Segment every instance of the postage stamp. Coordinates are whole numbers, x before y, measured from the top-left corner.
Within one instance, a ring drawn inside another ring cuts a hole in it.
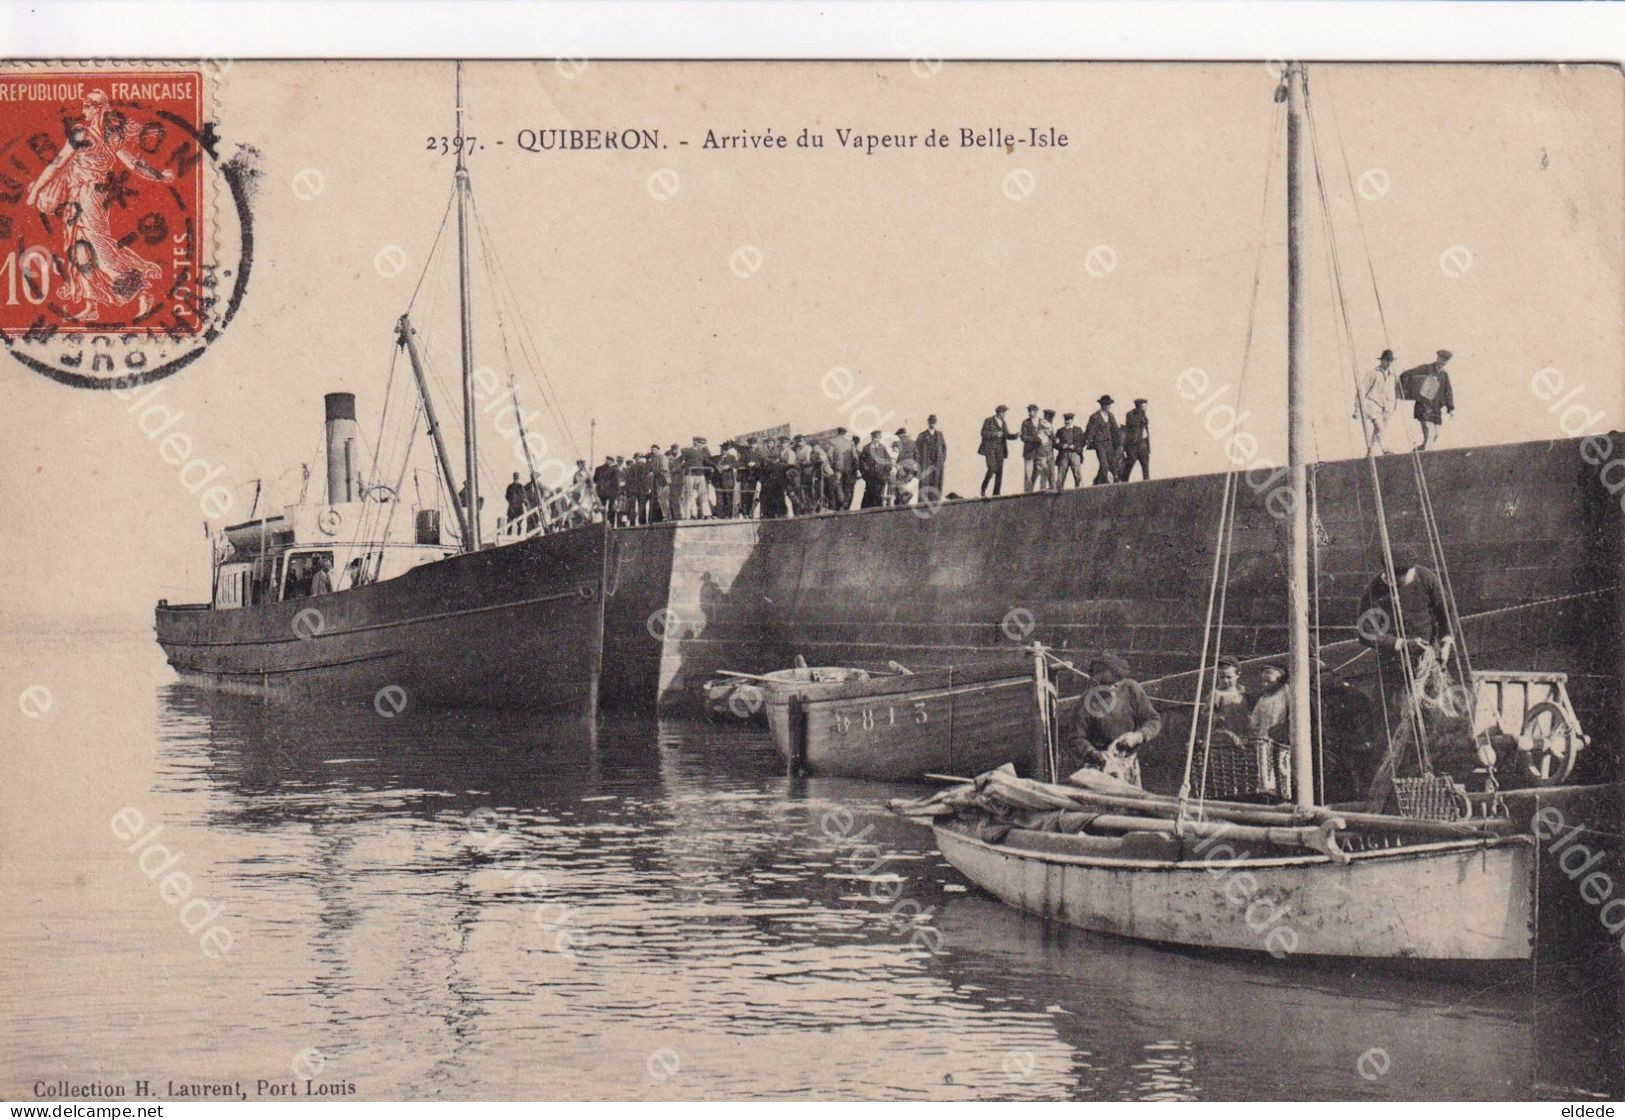
[[[98,388],[140,384],[172,372],[199,355],[229,319],[245,275],[244,256],[247,208],[241,177],[218,159],[218,138],[206,114],[208,75],[195,65],[183,68],[110,67],[104,71],[25,66],[0,68],[0,336],[15,359],[63,383]]]

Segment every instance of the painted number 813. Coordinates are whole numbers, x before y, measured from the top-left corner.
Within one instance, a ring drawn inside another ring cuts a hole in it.
[[[865,708],[855,713],[837,711],[834,715],[833,731],[837,734],[848,734],[855,723],[863,731],[873,730],[877,725],[894,726],[898,723],[898,713],[894,707],[888,706],[878,717],[874,708]],[[911,717],[914,724],[925,724],[930,719],[925,701],[916,701],[904,714],[905,720]]]

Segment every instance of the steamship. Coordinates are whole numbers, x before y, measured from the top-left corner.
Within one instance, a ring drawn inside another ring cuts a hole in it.
[[[182,605],[157,604],[157,637],[181,681],[221,690],[313,699],[371,700],[390,713],[409,704],[558,710],[590,715],[594,709],[601,645],[606,529],[597,523],[492,548],[444,542],[436,509],[417,510],[408,540],[390,540],[389,505],[361,492],[354,468],[357,439],[354,397],[346,392],[326,396],[327,500],[286,506],[281,513],[225,527],[220,535],[210,603]],[[333,591],[314,595],[319,570]]]
[[[364,484],[358,472],[359,431],[353,393],[335,392],[325,396],[326,500],[288,505],[279,513],[224,527],[216,536],[211,600],[200,604],[157,603],[155,627],[158,640],[181,681],[220,690],[312,699],[367,700],[390,716],[410,705],[556,710],[589,716],[595,713],[602,642],[604,569],[608,529],[568,509],[538,510],[528,521],[508,523],[491,539],[481,528],[469,273],[471,190],[462,147],[462,74],[458,65],[458,149],[452,197],[456,208],[464,470],[459,486],[439,421],[422,348],[409,311],[396,324],[396,345],[410,360],[420,413],[434,448],[439,486],[455,499],[455,540],[443,540],[439,509],[422,502],[410,515],[409,539],[394,539],[402,507],[399,485]]]

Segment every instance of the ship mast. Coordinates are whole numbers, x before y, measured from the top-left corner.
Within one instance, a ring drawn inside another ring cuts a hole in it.
[[[437,456],[437,462],[449,493],[455,498],[455,478],[426,378],[415,332],[407,314],[403,314],[397,324],[398,344],[406,349],[424,411],[427,429]],[[458,518],[461,539],[467,543],[474,535],[466,516],[468,511],[460,505],[454,505]]]
[[[479,528],[480,518],[477,469],[476,416],[473,383],[473,359],[467,223],[467,208],[470,184],[464,157],[464,141],[463,68],[459,61],[456,65],[456,99],[455,182],[457,218],[461,344],[461,366],[465,459],[464,524],[467,528],[463,541],[465,552],[481,548]]]
[[[1305,74],[1301,63],[1289,63],[1286,73],[1287,326],[1288,467],[1292,499],[1288,541],[1290,735],[1295,802],[1302,808],[1314,806],[1313,746],[1311,741],[1310,682],[1309,584],[1310,576],[1305,450],[1307,441],[1307,408],[1303,330],[1301,247],[1302,208],[1300,167]]]

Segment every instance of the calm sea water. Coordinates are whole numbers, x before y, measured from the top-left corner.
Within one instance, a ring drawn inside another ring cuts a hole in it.
[[[1509,1098],[1621,1094],[1618,974],[1595,960],[1545,964],[1537,986],[1523,970],[1446,983],[1205,958],[1099,938],[1026,917],[971,889],[935,854],[929,833],[888,816],[883,801],[912,790],[869,783],[787,779],[764,731],[645,719],[607,721],[595,731],[525,717],[270,705],[176,686],[148,632],[9,633],[2,656],[6,774],[0,1096],[23,1100],[62,1080],[167,1090],[167,1082],[293,1083],[353,1087],[353,1098],[782,1098],[966,1099]],[[139,863],[153,846],[217,912],[193,933]],[[127,809],[161,832],[133,854],[112,823]]]

